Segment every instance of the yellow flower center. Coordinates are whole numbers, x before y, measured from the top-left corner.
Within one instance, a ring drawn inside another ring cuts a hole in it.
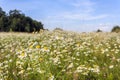
[[[25,56],[25,53],[21,53],[21,56]]]
[[[33,48],[32,44],[30,47],[31,48]]]
[[[41,47],[39,46],[38,44],[36,47],[37,49]]]
[[[46,47],[44,47],[44,50],[48,50],[48,48]]]
[[[43,62],[43,58],[39,58],[40,63],[42,60]]]

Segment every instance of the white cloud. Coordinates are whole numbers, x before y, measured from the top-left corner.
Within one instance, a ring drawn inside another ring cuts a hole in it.
[[[73,9],[65,11],[61,11],[61,12],[53,16],[49,16],[48,18],[50,19],[51,18],[52,19],[59,20],[63,19],[61,20],[93,20],[102,19],[108,17],[108,15],[106,14],[93,15],[93,14],[95,11],[95,4],[97,3],[90,1],[92,0],[59,0],[62,1],[65,3],[70,5],[74,7]]]
[[[100,14],[102,15],[92,16],[85,16],[87,17],[83,20],[94,20],[103,19],[109,16],[110,15],[104,14]]]
[[[55,16],[50,16],[47,18],[51,19],[52,17],[52,19],[65,20],[96,20],[105,18],[109,16],[110,15],[105,14],[97,15],[83,14],[82,13],[80,14],[75,14],[69,13],[67,14],[59,14]]]
[[[82,13],[83,12],[93,12],[95,8],[94,6],[96,5],[96,2],[94,2],[90,0],[58,0],[61,1],[67,5],[68,5],[74,8],[74,12],[76,10]]]

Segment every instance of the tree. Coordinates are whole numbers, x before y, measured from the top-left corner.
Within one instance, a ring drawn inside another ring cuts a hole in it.
[[[0,31],[5,31],[6,29],[7,23],[7,19],[6,14],[2,9],[0,6]],[[5,22],[6,22],[6,23],[5,24]]]
[[[3,16],[5,16],[5,12],[3,11],[1,7],[0,8],[0,17]]]
[[[44,29],[43,26],[43,24],[42,23],[32,19],[32,18],[29,17],[24,15],[21,11],[16,9],[12,10],[10,10],[8,15],[6,15],[5,11],[2,10],[2,8],[0,8],[0,31],[8,32],[8,31],[23,32],[28,32],[39,31],[40,29]]]
[[[101,32],[103,31],[99,29],[95,32]]]
[[[25,14],[22,14],[20,10],[13,9],[15,10],[10,10],[9,13],[10,17],[20,17],[21,16]]]
[[[112,32],[118,32],[116,33],[120,32],[120,26],[116,25],[116,27],[115,25],[111,31]]]

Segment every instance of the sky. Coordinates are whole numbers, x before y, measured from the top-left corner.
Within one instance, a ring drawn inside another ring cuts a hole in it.
[[[95,31],[99,29],[100,29],[103,31],[111,31],[112,27],[116,25],[120,25],[120,0],[0,0],[0,7],[5,11],[8,13],[11,10],[17,9],[22,11],[26,16],[29,16],[35,20],[37,20],[43,23],[44,24],[44,28],[47,29],[52,30],[56,28],[61,28],[65,30],[71,31],[82,32],[90,32]]]

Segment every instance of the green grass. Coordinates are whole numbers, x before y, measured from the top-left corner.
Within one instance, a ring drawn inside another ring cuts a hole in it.
[[[120,34],[118,33],[79,33],[63,31],[55,31],[49,32],[51,31],[44,31],[46,32],[41,32],[33,34],[23,33],[0,33],[0,80],[120,80]]]

